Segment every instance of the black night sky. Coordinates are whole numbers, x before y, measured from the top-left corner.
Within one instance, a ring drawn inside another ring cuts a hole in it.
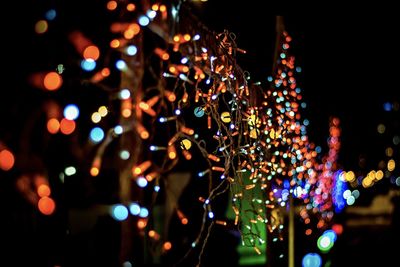
[[[400,118],[399,114],[400,92],[398,79],[399,61],[397,27],[400,23],[398,16],[377,17],[370,6],[365,13],[350,9],[343,12],[329,12],[328,8],[318,12],[308,12],[263,4],[259,1],[209,0],[205,2],[196,1],[192,7],[193,13],[211,30],[218,32],[228,30],[236,35],[236,45],[248,52],[237,56],[237,63],[245,70],[249,71],[253,80],[265,84],[272,70],[275,41],[275,20],[277,15],[283,16],[286,30],[293,38],[293,52],[302,71],[298,78],[298,84],[302,89],[303,99],[307,106],[302,112],[302,117],[309,120],[308,133],[310,140],[326,151],[329,132],[329,118],[333,116],[340,118],[342,131],[339,164],[343,170],[352,170],[364,175],[370,171],[378,168],[379,161],[387,159],[385,149],[392,147],[399,166],[399,144],[394,144],[393,136],[400,136]],[[16,4],[3,11],[12,13],[13,20],[5,19],[3,36],[0,105],[0,140],[13,150],[21,150],[25,130],[36,110],[49,96],[42,92],[33,91],[26,81],[30,73],[55,67],[61,62],[71,62],[68,53],[73,53],[73,49],[68,42],[67,33],[78,28],[95,42],[106,47],[109,34],[104,28],[111,19],[104,8],[106,1],[30,1],[23,2],[23,8]],[[12,255],[12,267],[32,262],[33,266],[77,266],[75,261],[86,253],[72,246],[84,243],[89,247],[98,242],[100,248],[95,252],[117,254],[117,240],[111,236],[119,234],[118,228],[106,219],[97,225],[93,233],[70,239],[66,230],[71,222],[67,211],[69,207],[77,205],[72,199],[71,192],[58,182],[54,183],[54,197],[60,202],[59,211],[51,218],[43,218],[27,204],[16,189],[14,177],[26,171],[33,172],[42,167],[35,157],[36,152],[44,157],[45,162],[52,165],[48,173],[56,175],[55,170],[61,168],[64,162],[73,162],[72,153],[58,154],[59,147],[69,152],[74,149],[68,146],[66,139],[59,138],[44,147],[35,141],[41,138],[39,132],[28,138],[32,150],[22,156],[29,166],[17,164],[12,173],[0,171],[0,198],[2,210],[0,229],[0,243],[10,248],[11,252],[0,252],[0,265],[9,260],[8,256]],[[397,202],[392,225],[384,227],[374,226],[352,228],[346,231],[346,222],[354,217],[344,212],[337,219],[345,226],[344,231],[328,258],[334,266],[396,266],[393,262],[399,260],[389,242],[396,242],[399,235],[399,214]],[[362,194],[354,206],[363,208],[368,207],[377,195],[387,196],[391,190],[399,195],[399,187],[387,179],[371,188],[358,188]],[[57,18],[51,25],[48,36],[37,36],[34,31],[34,25],[50,7],[57,10]],[[90,99],[92,91],[76,96],[77,89],[55,94],[61,103],[71,101],[89,103],[81,112],[96,106]],[[301,247],[304,236],[297,242],[299,254],[317,250],[314,243],[310,248]],[[73,88],[78,82],[66,66],[67,75],[72,78],[66,86]],[[386,125],[386,132],[380,135],[376,129],[380,123]],[[106,94],[97,94],[95,99],[106,104]],[[102,231],[111,225],[109,231],[99,236],[89,236],[97,231]],[[74,189],[73,193],[84,199],[85,192]],[[47,249],[52,256],[42,256],[41,248]],[[384,111],[385,103],[391,106],[390,111]],[[95,258],[94,251],[91,247],[89,256]],[[92,263],[102,267],[100,260]],[[97,188],[106,188],[108,184],[102,184]],[[88,267],[91,261],[82,260]],[[217,234],[216,241],[224,237]]]

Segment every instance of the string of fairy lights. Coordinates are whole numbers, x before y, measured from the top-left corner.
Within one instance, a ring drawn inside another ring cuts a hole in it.
[[[109,12],[125,14],[109,26],[113,37],[109,42],[109,49],[121,55],[116,61],[100,60],[106,54],[80,31],[69,33],[69,40],[81,57],[80,68],[92,76],[86,81],[110,93],[110,99],[119,101],[117,106],[101,105],[89,116],[94,127],[90,130],[88,141],[95,153],[87,170],[78,170],[76,166],[67,166],[60,177],[63,179],[82,171],[93,177],[101,175],[107,147],[115,141],[120,141],[118,155],[124,169],[119,178],[126,196],[111,209],[111,214],[117,221],[124,221],[130,216],[136,217],[136,229],[159,247],[166,254],[175,245],[153,227],[152,208],[161,190],[170,192],[165,178],[179,168],[181,162],[196,161],[195,178],[207,182],[207,189],[198,196],[199,202],[192,205],[202,205],[203,211],[201,227],[196,238],[187,244],[188,254],[198,250],[200,263],[211,230],[215,225],[234,227],[241,232],[242,244],[253,248],[257,254],[262,254],[260,248],[265,242],[258,230],[261,225],[282,241],[285,225],[278,211],[287,208],[291,194],[305,203],[300,215],[306,224],[310,224],[310,212],[318,215],[317,228],[326,228],[332,220],[336,206],[343,206],[342,195],[350,206],[353,202],[354,194],[343,189],[342,185],[370,187],[384,177],[389,177],[397,167],[393,158],[380,164],[380,170],[369,172],[363,179],[358,179],[353,171],[340,171],[337,163],[340,146],[340,134],[339,119],[333,118],[330,124],[329,151],[326,156],[321,156],[320,151],[308,138],[306,127],[309,121],[301,119],[302,98],[301,91],[296,82],[296,77],[301,71],[290,51],[292,38],[285,30],[279,32],[279,43],[273,75],[267,78],[269,84],[266,90],[258,83],[252,82],[249,74],[236,63],[236,54],[247,52],[237,47],[234,34],[227,31],[216,34],[199,23],[190,23],[195,19],[182,3],[177,5],[144,2],[139,5],[125,1],[107,1],[106,8]],[[62,110],[59,104],[49,101],[44,108],[47,118],[46,129],[51,134],[74,135],[76,131],[80,110],[76,104],[69,104]],[[32,179],[25,175],[18,178],[17,187],[44,215],[51,215],[56,208],[47,179],[39,175]],[[59,64],[54,70],[32,74],[29,79],[31,85],[50,92],[63,89],[65,65]],[[229,191],[231,195],[232,210],[235,216],[233,221],[216,218],[214,204],[217,197]],[[14,167],[15,156],[4,144],[0,143],[0,169],[8,171]],[[35,26],[36,34],[45,34],[56,16],[56,11],[52,8]],[[177,204],[173,209],[183,225],[190,224],[191,220]],[[122,79],[117,90],[110,89],[106,83],[116,73]],[[107,120],[111,113],[116,114],[118,123],[105,130],[101,122]],[[158,40],[145,48],[145,32],[151,34]],[[250,209],[243,209],[244,198],[251,204]],[[151,201],[146,200],[144,194],[152,194]],[[31,180],[35,184],[36,192],[32,192]],[[385,154],[392,158],[393,149]],[[311,225],[306,234],[313,230]]]

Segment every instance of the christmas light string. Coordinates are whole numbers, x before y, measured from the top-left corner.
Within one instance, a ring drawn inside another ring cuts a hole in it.
[[[186,245],[188,251],[181,261],[195,250],[199,252],[200,263],[212,228],[216,226],[233,227],[240,231],[243,245],[253,247],[256,253],[261,254],[259,247],[265,243],[257,227],[266,227],[272,235],[277,235],[282,242],[284,226],[278,211],[286,207],[290,195],[303,199],[306,207],[299,213],[307,224],[310,210],[320,218],[317,228],[325,228],[332,219],[335,198],[333,189],[338,181],[347,181],[354,187],[357,180],[352,171],[338,173],[337,159],[340,146],[339,119],[333,119],[330,126],[329,151],[320,164],[315,146],[308,139],[305,120],[300,119],[301,91],[296,82],[296,74],[301,71],[290,52],[292,38],[280,27],[273,77],[268,77],[269,87],[265,91],[260,84],[251,81],[249,73],[243,71],[236,62],[235,55],[246,52],[236,46],[234,33],[214,33],[197,21],[183,3],[171,6],[144,1],[139,5],[125,2],[109,1],[106,7],[110,12],[121,12],[121,21],[112,23],[110,29],[114,36],[109,43],[110,49],[121,54],[120,58],[114,62],[102,51],[79,31],[72,32],[68,38],[82,58],[80,66],[87,73],[95,73],[84,81],[108,93],[110,102],[117,100],[116,104],[102,105],[92,113],[91,120],[96,126],[90,132],[87,146],[76,150],[85,155],[95,152],[87,172],[93,177],[101,176],[107,148],[114,142],[119,142],[118,160],[121,204],[112,208],[113,217],[129,227],[127,217],[134,217],[139,232],[152,240],[156,247],[166,253],[174,247],[167,237],[153,229],[152,211],[161,189],[173,193],[166,182],[168,175],[178,169],[181,161],[195,161],[202,167],[192,179],[200,179],[208,183],[207,190],[199,195],[199,205],[203,206],[202,222],[197,237]],[[46,127],[50,134],[76,135],[79,107],[66,106],[62,117],[59,104],[48,102]],[[70,67],[60,64],[52,71],[31,74],[30,84],[50,92],[59,90],[65,84],[64,71]],[[230,190],[232,197],[232,209],[235,217],[232,222],[215,217],[213,204],[216,198]],[[55,210],[54,202],[49,201],[51,190],[42,178],[36,192],[46,203],[36,200],[42,213],[49,216]],[[0,144],[0,168],[8,172],[14,165],[14,154]],[[370,172],[361,182],[364,187],[369,187],[384,177],[389,175],[380,170]],[[178,205],[173,209],[183,226],[191,222]],[[46,34],[48,24],[44,19],[35,24],[37,34]],[[116,90],[106,82],[116,74],[120,76],[120,84]],[[389,159],[385,167],[391,174],[395,168],[395,160]],[[27,178],[22,177],[18,183],[21,192],[25,192]],[[102,125],[104,121],[118,122],[105,132]],[[67,167],[63,175],[74,175],[76,167]],[[144,33],[158,36],[145,45],[146,37]],[[244,209],[242,203],[246,199],[251,205],[250,209]],[[129,245],[126,245],[124,259],[128,259]],[[151,201],[146,200],[147,193],[151,191]]]

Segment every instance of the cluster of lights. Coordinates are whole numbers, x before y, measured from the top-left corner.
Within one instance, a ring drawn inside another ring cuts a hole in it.
[[[261,83],[251,83],[250,76],[238,67],[232,57],[237,53],[246,53],[237,47],[228,31],[217,35],[207,32],[199,33],[188,26],[188,30],[170,37],[162,32],[163,26],[167,25],[168,12],[165,5],[155,4],[141,12],[134,3],[107,1],[106,8],[111,12],[122,10],[135,15],[131,21],[116,22],[111,25],[111,31],[115,36],[109,43],[110,48],[121,53],[121,58],[107,66],[100,67],[99,58],[104,55],[99,48],[80,32],[71,32],[69,39],[81,57],[80,66],[85,75],[90,75],[89,81],[97,85],[111,75],[112,68],[121,73],[122,81],[117,97],[120,102],[120,111],[112,111],[119,115],[118,124],[108,131],[100,124],[110,111],[103,105],[91,114],[91,121],[97,125],[90,130],[89,141],[93,144],[99,144],[89,172],[92,177],[99,176],[104,149],[113,139],[133,130],[142,144],[135,150],[125,146],[120,149],[119,158],[129,164],[129,178],[138,189],[159,192],[163,177],[171,171],[179,160],[191,160],[198,151],[203,157],[195,159],[208,165],[198,171],[198,178],[210,181],[209,190],[199,197],[204,209],[204,224],[228,226],[230,222],[218,220],[212,206],[215,198],[227,188],[231,189],[233,210],[235,218],[232,224],[241,228],[243,244],[254,248],[256,253],[261,254],[259,247],[266,242],[257,232],[257,227],[266,225],[270,232],[283,232],[284,226],[276,211],[287,206],[291,195],[303,199],[307,207],[300,213],[307,225],[310,221],[308,210],[320,214],[319,228],[326,226],[326,221],[331,220],[334,211],[338,212],[346,205],[353,205],[360,191],[347,189],[347,183],[369,187],[395,170],[396,164],[392,158],[387,161],[385,170],[372,171],[365,177],[357,178],[354,172],[337,171],[336,163],[340,146],[340,131],[338,118],[333,119],[330,126],[329,151],[320,164],[316,158],[321,149],[308,141],[306,127],[309,123],[307,119],[301,120],[300,107],[305,107],[295,76],[302,68],[295,66],[295,58],[289,53],[292,38],[285,32],[281,33],[276,66],[273,76],[268,77],[269,89],[262,92],[261,100],[253,97]],[[158,89],[145,88],[125,82],[123,78],[132,79],[147,68],[141,60],[143,32],[146,28],[159,35],[167,41],[163,47],[155,47],[151,54],[159,60],[162,70]],[[110,214],[116,221],[124,221],[130,216],[138,216],[137,227],[155,242],[162,242],[163,253],[173,248],[171,243],[153,229],[146,228],[150,213],[148,209],[135,202],[130,204],[116,204],[111,207]],[[62,117],[57,104],[48,112],[47,129],[50,134],[62,133],[68,135],[74,133],[80,112],[78,105],[70,104],[64,108]],[[60,64],[55,71],[32,74],[30,81],[35,87],[54,92],[62,87],[64,66]],[[46,215],[52,214],[55,208],[48,185],[41,183],[37,189],[39,210]],[[0,147],[0,169],[7,171],[14,166],[14,157],[10,150]],[[205,145],[200,135],[202,126],[194,127],[185,118],[190,114],[195,122],[203,122],[213,138],[214,144]],[[336,239],[333,231],[327,231],[318,240],[318,246],[322,252],[329,251]],[[45,14],[46,20],[39,20],[35,26],[36,33],[42,34],[48,31],[48,22],[56,17],[56,10],[50,10]],[[303,266],[320,266],[322,260],[313,254],[303,260]],[[183,225],[189,224],[189,218],[177,207],[176,212]],[[77,171],[76,167],[70,166],[64,169],[63,177],[75,175]],[[251,212],[244,211],[241,204],[245,198],[251,203]],[[194,241],[192,247],[197,245],[203,234],[203,229]],[[168,131],[156,132],[154,125],[165,127]],[[397,107],[386,103],[384,109],[389,111]],[[377,129],[382,135],[385,131],[385,125],[381,124]],[[394,146],[400,143],[398,136],[393,136]],[[388,147],[386,153],[390,158],[393,154]],[[283,240],[279,237],[274,237],[273,241]],[[400,187],[400,177],[395,180]],[[311,229],[307,229],[306,234],[311,234]],[[160,142],[158,135],[164,136]],[[160,156],[163,164],[158,164]]]

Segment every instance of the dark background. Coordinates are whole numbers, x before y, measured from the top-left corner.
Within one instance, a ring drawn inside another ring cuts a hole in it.
[[[348,9],[342,12],[325,10],[305,13],[299,10],[287,9],[282,7],[260,6],[260,1],[247,1],[243,3],[231,1],[211,0],[205,3],[195,5],[192,10],[210,29],[220,32],[226,29],[236,34],[238,47],[247,50],[247,54],[238,56],[238,64],[251,73],[252,79],[265,82],[272,69],[275,40],[275,15],[283,15],[286,29],[293,38],[293,51],[303,71],[298,80],[308,107],[302,113],[310,122],[308,129],[310,140],[322,147],[325,153],[330,116],[336,116],[341,119],[342,133],[342,144],[339,160],[342,169],[359,171],[364,173],[377,168],[378,162],[385,157],[384,149],[391,144],[391,137],[394,133],[399,134],[399,112],[384,112],[383,103],[400,101],[400,92],[398,83],[399,59],[396,27],[399,23],[399,17],[389,15],[378,18],[371,7],[364,13]],[[22,4],[7,5],[1,12],[11,14],[11,19],[3,19],[3,41],[2,52],[4,69],[1,74],[0,109],[0,139],[8,143],[11,149],[17,150],[24,127],[32,112],[47,96],[26,86],[25,77],[31,72],[46,69],[68,59],[68,53],[74,53],[68,42],[65,34],[72,29],[80,29],[95,42],[101,43],[108,38],[103,26],[108,23],[103,1],[26,1]],[[71,245],[84,244],[71,250],[65,234],[67,220],[62,206],[54,218],[44,218],[24,202],[13,187],[13,178],[18,172],[10,174],[1,174],[0,190],[3,209],[2,234],[11,238],[2,239],[4,245],[12,249],[16,267],[30,261],[37,266],[46,266],[47,262],[63,262],[70,251],[75,259],[86,254],[84,250],[94,244],[85,244],[89,239],[100,245],[95,249],[104,253],[115,250],[117,240],[113,237],[118,231],[118,226],[104,218],[96,227],[93,233],[100,234],[96,236],[79,236]],[[346,232],[340,237],[331,254],[332,266],[341,266],[345,264],[393,266],[395,248],[388,244],[399,233],[387,228],[361,228]],[[35,23],[51,6],[57,10],[57,19],[51,24],[47,37],[36,37],[33,28]],[[376,194],[385,194],[392,186],[383,181],[381,185],[361,191],[361,196],[356,205],[368,206]],[[40,143],[33,146],[33,151],[45,156],[55,170],[60,162],[71,159],[50,149],[44,149]],[[298,254],[316,251],[315,243],[300,235],[297,248]],[[62,101],[78,100],[73,90],[63,95],[55,95]],[[376,130],[378,123],[385,123],[389,132],[387,135],[379,135]],[[216,235],[215,243],[211,242],[211,248],[225,238],[224,234]],[[64,139],[58,139],[54,145],[68,149]],[[67,195],[61,188],[54,196],[60,200]],[[345,224],[347,215],[339,215],[337,219]],[[360,159],[365,159],[366,165],[360,166]],[[7,250],[1,256],[6,260]],[[83,261],[88,267],[92,263]],[[83,103],[88,98],[80,98]],[[58,160],[50,160],[57,155]],[[100,102],[104,95],[99,95]],[[309,244],[308,248],[300,245]],[[49,260],[45,255],[52,255]],[[32,137],[31,143],[37,139]],[[101,264],[100,258],[96,264]]]

